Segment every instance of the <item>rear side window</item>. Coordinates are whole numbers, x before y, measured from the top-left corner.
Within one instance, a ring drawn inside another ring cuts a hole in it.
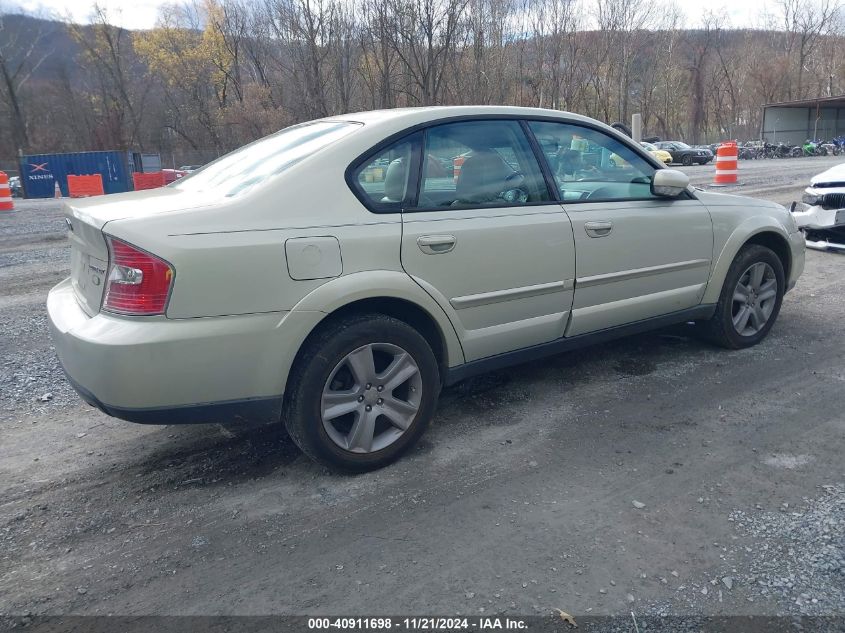
[[[174,183],[173,188],[186,191],[213,192],[223,196],[233,196],[247,191],[261,184],[359,128],[361,124],[342,121],[317,121],[290,127],[245,146],[226,155]]]
[[[539,166],[520,124],[512,120],[484,120],[450,123],[428,128],[425,134],[423,174],[417,210],[483,207],[512,207],[547,201],[551,199]]]
[[[411,205],[416,193],[416,189],[421,133],[414,133],[397,141],[367,158],[352,172],[352,183],[359,196],[368,208],[377,212],[398,212]]]

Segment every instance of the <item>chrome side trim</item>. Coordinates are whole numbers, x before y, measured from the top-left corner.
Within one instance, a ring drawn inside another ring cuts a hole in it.
[[[574,289],[575,282],[571,279],[542,284],[495,291],[453,298],[449,302],[454,309],[459,310],[502,302],[565,291]]]
[[[581,288],[594,286],[653,275],[708,266],[712,263],[706,259],[699,259],[675,263],[609,273],[591,276],[576,279],[575,284],[577,288]]]

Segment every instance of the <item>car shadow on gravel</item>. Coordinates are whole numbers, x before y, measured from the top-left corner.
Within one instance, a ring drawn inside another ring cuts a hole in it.
[[[266,477],[288,467],[302,456],[281,425],[234,423],[226,425],[188,425],[177,427],[163,427],[160,433],[145,437],[135,453],[140,456],[139,460],[127,466],[130,471],[135,471],[136,482],[134,487],[140,492],[151,488],[164,486],[172,488],[223,486]]]
[[[518,425],[522,417],[509,413],[531,401],[538,391],[552,386],[577,402],[578,390],[598,381],[652,378],[656,381],[664,380],[661,370],[668,369],[672,375],[683,370],[682,366],[704,362],[714,355],[737,353],[717,348],[698,336],[690,326],[681,325],[565,353],[465,380],[443,391],[433,427],[411,454],[421,456],[428,453],[447,437],[470,436],[477,427]],[[121,441],[121,450],[132,456],[109,469],[121,471],[115,482],[119,487],[127,486],[135,495],[166,488],[176,491],[189,488],[211,488],[284,475],[304,469],[332,477],[332,473],[310,462],[288,436],[282,424],[232,424],[162,426],[155,431]],[[780,332],[775,334],[791,339],[793,333]]]
[[[491,396],[505,403],[507,392],[514,390],[528,390],[551,379],[564,388],[574,389],[601,376],[646,376],[656,371],[661,363],[699,357],[716,348],[696,334],[690,325],[681,325],[567,352],[468,379],[444,390],[441,399],[460,400],[463,406],[491,406]]]

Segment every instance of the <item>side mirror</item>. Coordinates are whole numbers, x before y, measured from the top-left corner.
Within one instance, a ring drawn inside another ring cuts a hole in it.
[[[651,186],[651,191],[653,195],[664,197],[678,197],[686,190],[689,185],[689,177],[681,171],[669,169],[657,169],[654,175]]]

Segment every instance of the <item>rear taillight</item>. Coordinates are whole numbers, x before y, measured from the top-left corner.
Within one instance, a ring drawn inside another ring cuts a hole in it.
[[[115,238],[107,237],[110,254],[109,269],[103,306],[105,310],[130,315],[156,315],[164,313],[174,273],[173,268],[165,261]]]

